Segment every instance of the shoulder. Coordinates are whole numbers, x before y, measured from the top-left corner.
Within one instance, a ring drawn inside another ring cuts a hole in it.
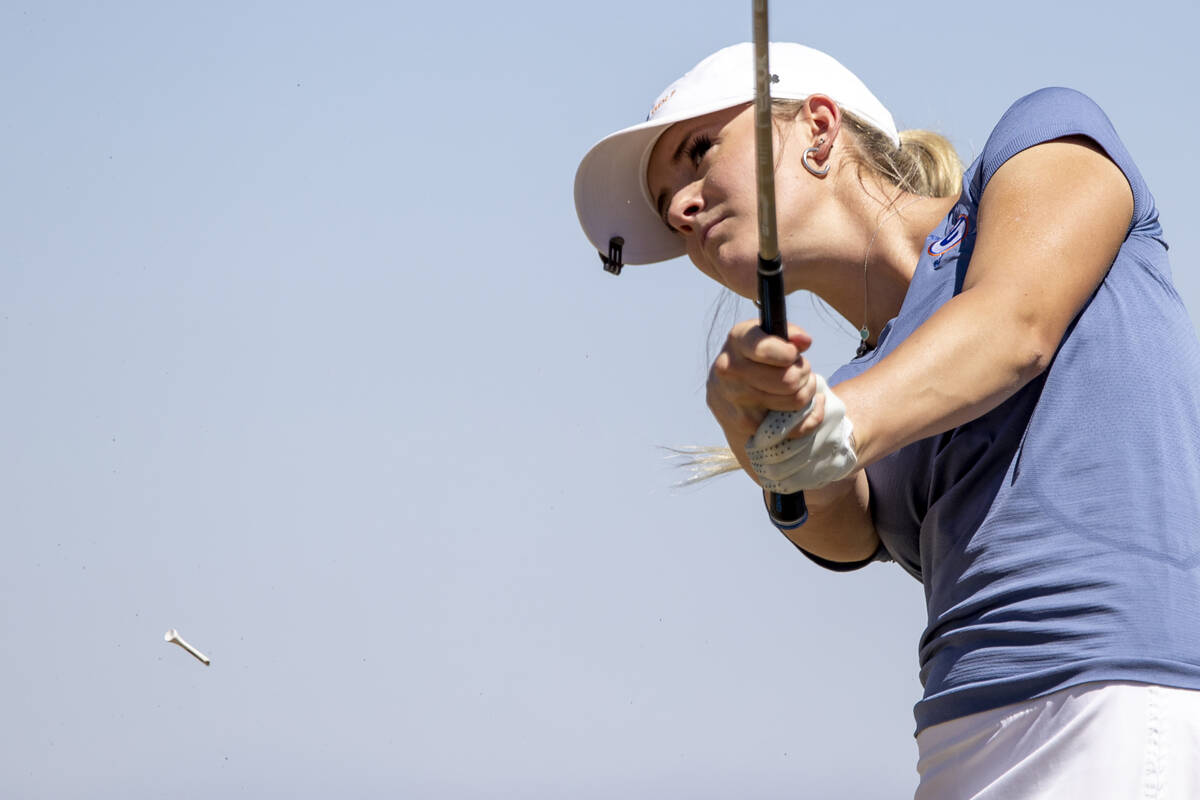
[[[1029,93],[1013,102],[1004,113],[996,127],[997,131],[1013,124],[1026,124],[1050,119],[1075,118],[1080,116],[1097,115],[1107,120],[1099,106],[1092,98],[1080,91],[1065,87],[1045,87]]]
[[[1094,139],[1107,151],[1112,144],[1120,144],[1111,123],[1101,108],[1090,97],[1076,90],[1059,87],[1050,87],[1038,90],[1018,99],[1005,111],[989,136],[980,158],[980,178],[985,185],[1000,166],[1017,153],[1047,141],[1073,135],[1084,135]]]
[[[966,184],[971,200],[978,204],[984,190],[998,169],[1016,155],[1035,146],[1067,137],[1083,137],[1089,140],[1120,169],[1133,192],[1135,204],[1135,220],[1149,220],[1157,217],[1152,198],[1137,167],[1104,110],[1089,96],[1075,89],[1060,87],[1046,87],[1030,93],[1016,100],[1003,114],[991,132],[982,151],[968,172]]]

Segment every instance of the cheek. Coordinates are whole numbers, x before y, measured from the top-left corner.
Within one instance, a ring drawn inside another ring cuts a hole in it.
[[[743,163],[739,160],[723,159],[711,169],[706,178],[707,187],[714,198],[727,205],[733,205],[738,213],[744,214],[756,208],[756,194],[754,174],[755,166],[753,162]]]
[[[810,222],[812,215],[822,200],[817,182],[809,176],[791,173],[785,169],[776,174],[776,193],[777,221],[781,230],[785,227],[795,229]]]

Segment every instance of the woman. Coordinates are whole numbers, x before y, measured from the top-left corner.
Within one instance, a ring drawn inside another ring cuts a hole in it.
[[[889,112],[854,75],[829,56],[799,45],[772,44],[770,58],[775,108],[777,212],[786,289],[814,291],[860,329],[864,346],[827,381],[812,373],[802,354],[811,339],[793,325],[788,341],[763,335],[754,320],[735,325],[709,374],[708,403],[740,465],[766,490],[806,491],[809,521],[785,534],[817,563],[841,571],[892,559],[924,583],[929,619],[919,647],[924,697],[916,706],[921,798],[1200,797],[1200,344],[1173,286],[1153,198],[1102,110],[1079,92],[1049,88],[1019,99],[1000,119],[978,159],[960,175],[950,146],[934,133],[897,131]],[[585,156],[575,179],[576,205],[583,228],[611,268],[687,255],[702,272],[742,296],[754,298],[757,249],[750,44],[719,50],[665,90],[646,121],[605,138]],[[787,446],[777,446],[765,429],[781,419],[772,412],[795,412]]]

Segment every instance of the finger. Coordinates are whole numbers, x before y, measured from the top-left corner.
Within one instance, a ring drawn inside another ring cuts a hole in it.
[[[815,392],[815,380],[806,381],[799,392],[791,393],[790,388],[779,394],[767,393],[753,388],[740,381],[722,381],[713,373],[708,382],[706,399],[709,409],[721,426],[733,438],[750,436],[758,429],[768,411],[801,412],[808,410]]]
[[[825,419],[826,395],[817,393],[813,399],[811,410],[805,417],[803,421],[788,434],[788,439],[798,439],[806,437],[815,431]]]
[[[712,414],[731,442],[744,442],[756,431],[766,414],[766,410],[751,408],[735,405],[724,398],[710,393],[707,399],[708,406]]]
[[[747,455],[755,466],[755,472],[764,478],[772,475],[762,470],[767,465],[778,464],[791,458],[806,447],[811,448],[811,439],[793,440],[787,439],[787,434],[804,419],[805,411],[772,412],[766,416],[758,429],[747,443]]]
[[[808,391],[774,394],[758,390],[741,383],[725,384],[713,380],[708,388],[708,403],[714,414],[720,419],[733,418],[735,413],[751,418],[758,422],[767,411],[803,411],[810,405],[813,393]]]
[[[787,396],[803,394],[805,404],[815,389],[814,375],[806,361],[783,368],[764,365],[734,353],[722,352],[713,363],[709,378],[715,389],[732,397],[760,394]]]
[[[794,345],[800,352],[806,351],[811,345],[813,341],[811,336],[803,329],[796,325],[789,323],[788,328],[788,341]]]
[[[752,361],[778,367],[786,367],[794,363],[799,356],[800,351],[795,344],[764,332],[756,322],[748,321],[739,324],[731,330],[724,349],[738,354]]]

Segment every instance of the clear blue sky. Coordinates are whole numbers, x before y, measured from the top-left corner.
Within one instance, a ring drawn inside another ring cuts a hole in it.
[[[924,621],[921,587],[892,565],[839,576],[813,568],[765,523],[753,486],[741,475],[682,492],[656,446],[717,441],[704,404],[705,342],[718,289],[682,262],[606,275],[576,225],[570,190],[579,156],[609,130],[640,120],[661,88],[714,49],[749,37],[750,2],[606,3],[3,3],[0,8],[0,522],[5,549],[0,565],[0,795],[5,797],[854,798],[904,798],[915,785],[911,706],[919,697],[915,646]],[[904,126],[941,129],[970,160],[1010,101],[1044,84],[1088,91],[1110,114],[1158,199],[1182,296],[1200,310],[1194,39],[1200,12],[1192,2],[918,3],[773,4],[772,36],[823,47],[863,76]],[[812,358],[827,373],[852,353],[856,338],[796,296],[790,315],[817,336]],[[161,639],[172,626],[213,659],[207,669]],[[744,303],[721,322],[754,316]]]

